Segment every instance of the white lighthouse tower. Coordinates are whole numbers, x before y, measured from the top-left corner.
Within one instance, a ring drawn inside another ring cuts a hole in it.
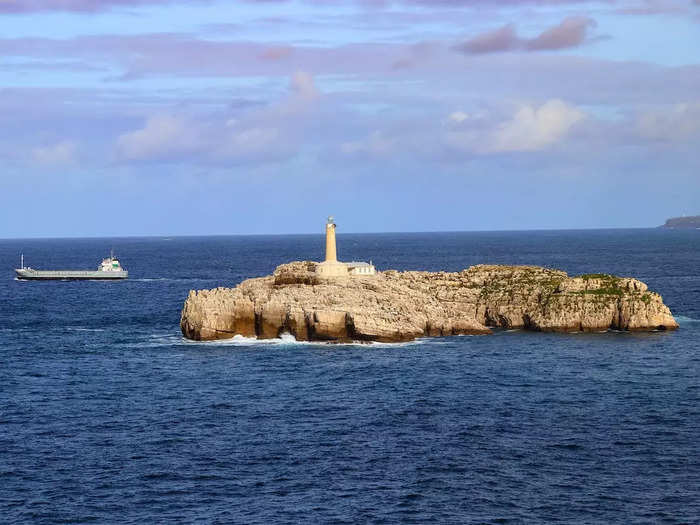
[[[376,274],[376,269],[371,263],[361,262],[354,262],[346,263],[338,261],[337,257],[336,234],[335,235],[336,225],[332,216],[329,216],[326,226],[326,251],[325,260],[317,266],[316,273],[318,277],[325,278],[336,278],[354,276],[370,276]]]
[[[335,231],[336,227],[333,216],[329,216],[326,226],[326,253],[325,260],[317,266],[317,275],[323,278],[346,277],[349,275],[347,266],[337,260],[336,236]]]

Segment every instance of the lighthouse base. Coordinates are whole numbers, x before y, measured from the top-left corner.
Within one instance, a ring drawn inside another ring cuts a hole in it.
[[[317,265],[316,272],[317,277],[322,278],[334,278],[349,277],[349,271],[347,265],[343,263],[335,261],[325,261]]]

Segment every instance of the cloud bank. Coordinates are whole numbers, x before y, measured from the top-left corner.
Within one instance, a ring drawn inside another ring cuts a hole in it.
[[[33,162],[39,165],[49,167],[64,167],[76,164],[78,148],[75,141],[65,140],[55,144],[43,147],[37,147],[32,150],[31,155]]]
[[[588,17],[575,16],[565,18],[557,25],[549,28],[533,38],[523,38],[518,36],[514,24],[509,24],[497,29],[480,34],[469,40],[455,46],[456,50],[466,54],[479,54],[512,51],[547,51],[567,49],[579,46],[586,42],[588,30],[596,25],[594,20]]]
[[[8,27],[0,42],[3,67],[0,73],[0,186],[0,212],[7,235],[27,235],[27,225],[15,226],[17,210],[71,210],[77,219],[71,226],[61,213],[38,213],[34,234],[105,234],[104,226],[83,220],[95,209],[129,209],[117,233],[159,233],[165,222],[177,233],[230,233],[233,226],[243,232],[304,231],[320,212],[308,202],[324,202],[335,212],[367,221],[368,228],[479,228],[536,226],[643,225],[655,222],[648,213],[676,213],[699,205],[700,141],[698,0],[622,0],[597,2],[556,0],[264,0],[0,0],[0,17]],[[601,39],[590,16],[596,18],[611,38]],[[637,218],[624,220],[624,207]],[[510,213],[493,214],[499,206]]]
[[[168,162],[187,161],[223,164],[241,162],[273,162],[288,158],[298,151],[300,132],[306,124],[307,117],[321,96],[311,75],[298,70],[291,77],[288,96],[267,107],[249,111],[237,118],[230,117],[225,112],[203,115],[177,114],[161,114],[149,116],[143,126],[120,135],[117,139],[115,148],[117,159],[126,162]]]
[[[0,13],[13,14],[28,13],[46,11],[59,11],[83,13],[93,13],[105,11],[117,7],[137,7],[146,5],[175,3],[183,0],[0,0]],[[189,2],[204,2],[208,0],[186,0]]]
[[[136,7],[150,5],[164,5],[176,3],[212,3],[213,0],[1,0],[0,5],[0,13],[24,13],[46,11],[60,11],[82,13],[94,13],[120,7]],[[347,5],[369,9],[382,9],[397,5],[424,7],[432,9],[436,8],[497,7],[503,6],[510,7],[521,5],[534,5],[541,4],[543,0],[393,0],[336,0],[336,4]],[[247,3],[266,5],[278,3],[289,3],[289,0],[242,0]],[[557,4],[578,4],[591,3],[593,0],[556,0]]]

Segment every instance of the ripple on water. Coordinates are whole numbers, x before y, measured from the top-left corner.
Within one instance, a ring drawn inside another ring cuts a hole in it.
[[[679,331],[653,334],[539,334],[500,330],[493,335],[423,340],[402,344],[313,345],[286,337],[270,341],[240,338],[206,343],[184,340],[178,329],[180,308],[191,288],[232,285],[249,275],[265,275],[281,261],[305,258],[317,248],[315,237],[125,240],[118,252],[129,254],[132,279],[120,286],[66,283],[40,285],[0,280],[3,313],[0,334],[0,520],[12,523],[192,523],[698,523],[700,514],[700,314],[700,276],[700,239],[650,231],[502,234],[450,234],[352,237],[358,256],[372,252],[379,266],[456,270],[485,260],[558,266],[573,274],[604,270],[624,275],[644,275],[677,315]],[[22,249],[61,262],[103,248],[104,240],[22,241]],[[0,259],[12,264],[19,246],[0,241]],[[157,272],[164,260],[172,261],[162,276]]]

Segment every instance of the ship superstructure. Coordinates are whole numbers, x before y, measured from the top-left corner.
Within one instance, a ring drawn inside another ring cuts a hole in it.
[[[118,259],[112,254],[108,257],[103,259],[96,271],[82,270],[39,270],[28,267],[25,267],[23,254],[21,257],[21,268],[15,270],[18,279],[25,280],[120,280],[128,278],[128,271],[122,267]]]

